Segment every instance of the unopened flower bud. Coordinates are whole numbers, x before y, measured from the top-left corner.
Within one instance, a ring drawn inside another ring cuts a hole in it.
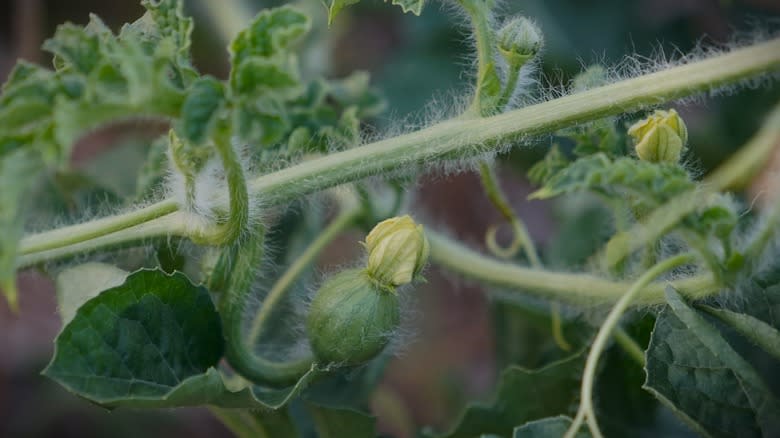
[[[572,90],[575,92],[583,91],[601,86],[608,82],[608,76],[607,71],[602,65],[595,64],[586,68],[586,69],[575,76],[572,82]]]
[[[365,246],[368,252],[368,265],[366,270],[369,276],[383,286],[391,288],[409,283],[420,274],[427,261],[429,250],[429,245],[423,231],[423,226],[416,224],[409,215],[387,219],[377,224],[366,237]]]
[[[628,133],[634,140],[636,152],[640,159],[652,162],[675,162],[679,160],[688,138],[687,127],[675,109],[667,110],[656,110],[651,116],[636,123],[629,128]]]
[[[543,45],[543,38],[541,30],[530,20],[524,17],[517,17],[510,20],[498,31],[497,37],[499,52],[512,64],[523,64],[535,56],[541,49]]]

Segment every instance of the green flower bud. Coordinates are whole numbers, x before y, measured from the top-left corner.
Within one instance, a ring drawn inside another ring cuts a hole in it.
[[[530,20],[524,17],[517,17],[510,20],[498,31],[497,38],[499,51],[507,60],[510,64],[521,65],[535,56],[541,49],[543,45],[543,38],[541,30]]]
[[[636,123],[629,128],[628,133],[634,140],[636,152],[640,159],[652,162],[675,162],[679,160],[688,138],[687,127],[682,119],[675,110],[673,109],[668,111],[656,110],[651,116]]]
[[[572,90],[576,92],[583,91],[601,86],[608,82],[608,76],[607,71],[602,65],[595,64],[586,68],[586,69],[575,76],[572,82]]]
[[[400,319],[399,301],[396,293],[378,285],[361,269],[349,269],[341,272],[331,277],[322,285],[313,299],[307,319],[307,332],[314,355],[321,363],[336,363],[344,365],[356,365],[372,359],[384,349],[398,327]]]
[[[368,252],[367,274],[384,287],[392,288],[409,283],[420,274],[427,261],[429,250],[429,245],[423,231],[423,226],[416,224],[409,215],[387,219],[377,224],[366,237],[365,246]]]

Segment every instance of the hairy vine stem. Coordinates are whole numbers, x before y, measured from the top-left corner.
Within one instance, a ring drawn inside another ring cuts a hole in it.
[[[706,91],[731,83],[780,69],[780,39],[774,39],[705,59],[485,118],[446,121],[418,131],[332,154],[260,176],[248,182],[249,195],[260,197],[264,206],[280,205],[305,195],[368,176],[429,165],[438,161],[469,159],[502,150],[506,144],[599,118],[660,104],[666,101]],[[166,199],[139,210],[27,236],[20,243],[20,255],[16,266],[21,267],[114,246],[132,244],[149,239],[174,235],[192,237],[187,214],[179,211],[175,200]],[[496,275],[490,281],[515,287],[545,291],[564,299],[587,297],[614,300],[625,290],[625,285],[595,277],[533,270],[494,262],[436,237],[431,251],[441,256],[444,250],[466,251],[455,260],[444,257],[445,264],[467,275],[481,277],[474,267],[481,266]],[[695,297],[714,293],[717,283],[708,275],[680,281],[677,288]],[[637,302],[656,303],[664,301],[661,287],[648,287],[641,292]]]
[[[245,242],[238,242],[225,248],[220,257],[208,282],[208,290],[220,292],[220,314],[223,320],[225,343],[225,356],[229,364],[243,377],[256,384],[281,387],[292,385],[313,366],[314,358],[310,356],[284,361],[270,360],[255,353],[247,341],[244,332],[243,317],[247,302],[252,294],[251,286],[256,272],[256,267],[262,259],[264,252],[263,244],[264,230],[252,236]],[[267,302],[262,306],[272,312],[278,301]]]
[[[519,290],[571,302],[588,304],[617,302],[631,286],[630,282],[612,281],[592,275],[556,272],[528,268],[505,262],[491,259],[426,227],[426,235],[430,243],[430,257],[434,263],[470,278],[512,290]],[[718,291],[722,287],[711,274],[702,274],[696,276],[674,281],[670,283],[684,295],[692,299],[700,299]],[[664,285],[654,283],[642,287],[633,303],[644,305],[665,303]],[[496,299],[511,301],[513,293],[497,294]]]
[[[682,265],[693,262],[696,258],[693,254],[688,253],[677,255],[661,261],[642,274],[619,299],[608,315],[597,334],[587,358],[583,375],[580,405],[578,412],[570,427],[563,438],[574,438],[581,426],[583,421],[587,421],[590,431],[594,438],[599,438],[603,436],[596,421],[592,404],[592,394],[597,368],[598,360],[619,320],[644,287],[651,283],[654,279],[664,273]]]

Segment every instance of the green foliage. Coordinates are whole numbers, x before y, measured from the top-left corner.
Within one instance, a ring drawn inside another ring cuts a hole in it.
[[[690,178],[686,170],[679,165],[662,163],[651,163],[640,161],[627,157],[612,159],[601,152],[577,160],[570,165],[552,175],[542,188],[531,195],[531,199],[545,199],[579,191],[590,191],[608,198],[630,197],[634,198],[633,206],[638,209],[645,209],[656,206],[673,197],[694,187],[694,183]]]
[[[529,370],[516,366],[511,366],[504,370],[499,381],[495,397],[489,404],[474,403],[464,411],[454,427],[446,433],[433,435],[441,438],[471,437],[486,434],[509,435],[514,428],[526,422],[566,412],[576,397],[575,388],[582,365],[582,356],[578,354],[536,370]],[[533,403],[527,402],[533,399]]]
[[[675,290],[669,288],[666,293],[670,307],[663,310],[658,319],[647,353],[647,388],[663,401],[673,407],[675,412],[698,431],[715,436],[769,436],[779,428],[780,406],[775,394],[767,387],[763,377],[741,356],[706,318],[688,305]]]
[[[326,151],[332,146],[341,147],[354,145],[359,139],[359,120],[377,115],[383,106],[378,94],[369,88],[367,74],[357,73],[345,79],[331,81],[319,78],[306,83],[301,82],[297,58],[293,50],[296,44],[310,28],[309,17],[292,8],[279,8],[258,14],[248,28],[240,32],[231,45],[230,97],[235,129],[243,141],[255,147],[287,146],[291,152]]]
[[[177,404],[190,397],[193,380],[203,379],[206,372],[217,364],[223,353],[220,319],[207,292],[193,285],[181,274],[167,275],[159,271],[142,270],[128,276],[122,285],[106,290],[83,304],[55,341],[56,353],[44,373],[80,395],[109,406],[124,402],[149,401],[163,405],[167,402]],[[191,400],[197,404],[203,400]]]
[[[326,4],[328,11],[328,23],[331,24],[338,13],[345,7],[358,3],[361,0],[329,0],[329,4]],[[425,0],[392,0],[392,4],[400,6],[405,13],[409,12],[419,16],[422,10]]]

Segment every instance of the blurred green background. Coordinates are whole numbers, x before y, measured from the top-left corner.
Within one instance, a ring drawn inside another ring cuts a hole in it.
[[[496,339],[497,326],[508,319],[504,312],[491,305],[480,288],[433,269],[428,274],[430,282],[417,291],[413,335],[406,349],[391,364],[372,404],[380,420],[380,429],[389,436],[406,437],[422,425],[446,429],[468,399],[488,399],[501,366],[511,361],[535,367],[555,356],[545,325],[524,324],[509,331],[516,337]],[[341,77],[354,70],[367,70],[388,101],[388,112],[371,123],[378,132],[407,130],[454,113],[470,90],[473,60],[465,19],[454,13],[450,2],[428,2],[421,17],[402,14],[399,8],[374,0],[367,0],[342,12],[330,29],[326,28],[325,9],[319,0],[298,2],[312,12],[314,25],[302,63],[306,72]],[[574,0],[507,0],[499,7],[502,15],[524,14],[535,19],[545,34],[546,44],[540,68],[542,86],[562,86],[586,64],[618,65],[628,53],[640,59],[658,60],[661,52],[671,55],[686,53],[700,44],[725,44],[741,33],[747,39],[753,30],[775,31],[780,23],[780,0],[676,0],[596,1]],[[52,341],[59,328],[53,285],[41,272],[21,273],[21,313],[15,316],[0,302],[0,437],[39,437],[230,436],[205,409],[181,409],[173,411],[105,411],[78,399],[38,374],[51,355]],[[18,57],[47,65],[51,58],[38,48],[62,21],[86,24],[90,12],[98,14],[114,29],[142,14],[138,0],[88,1],[39,0],[7,0],[0,2],[0,79],[4,79]],[[780,85],[767,82],[765,87],[701,98],[678,108],[691,132],[692,168],[705,173],[735,150],[759,125],[768,108],[780,99]],[[413,196],[412,211],[468,243],[481,248],[484,229],[500,220],[485,198],[473,173],[424,176]],[[138,122],[102,129],[79,142],[72,164],[121,193],[131,190],[149,142],[167,128],[160,123]],[[201,71],[225,78],[227,66],[225,30],[234,32],[258,10],[280,2],[199,0],[185,0],[186,11],[195,17],[194,62]],[[560,206],[524,200],[531,189],[521,172],[542,155],[550,139],[539,139],[537,146],[517,149],[501,160],[500,172],[504,189],[538,241],[545,243],[559,231]],[[348,259],[360,235],[353,233],[338,240],[322,258],[323,269]],[[29,228],[54,226],[53,217],[33,217]]]

